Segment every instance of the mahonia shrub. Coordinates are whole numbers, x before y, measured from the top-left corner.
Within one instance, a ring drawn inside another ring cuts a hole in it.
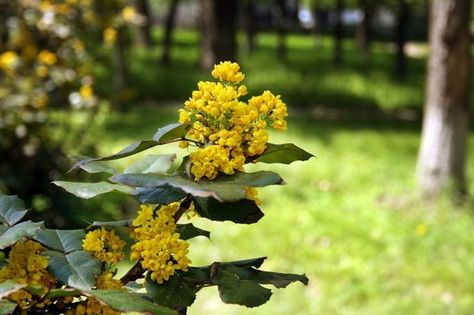
[[[105,173],[110,175],[108,182],[79,182],[57,181],[53,183],[80,198],[89,199],[101,194],[116,191],[133,196],[140,204],[135,217],[113,222],[93,222],[83,229],[59,230],[45,228],[43,223],[23,219],[28,214],[22,201],[16,196],[0,195],[0,299],[0,314],[52,313],[77,314],[118,314],[131,311],[152,314],[185,314],[188,307],[194,302],[197,293],[202,287],[217,286],[222,302],[252,307],[263,305],[273,292],[263,284],[283,288],[296,280],[307,285],[308,279],[303,275],[263,271],[259,269],[266,258],[262,257],[226,262],[211,262],[206,266],[193,266],[189,256],[189,239],[196,237],[210,237],[210,232],[196,227],[192,221],[204,218],[215,221],[229,221],[239,224],[255,224],[264,216],[259,206],[256,188],[285,183],[278,174],[270,171],[245,172],[245,165],[251,163],[289,163],[310,159],[312,155],[291,143],[275,144],[268,142],[267,126],[279,130],[286,130],[287,109],[281,98],[268,91],[243,101],[239,98],[247,93],[247,88],[239,83],[245,78],[237,63],[223,62],[213,68],[212,75],[219,82],[198,82],[198,88],[179,112],[179,121],[158,129],[152,138],[134,143],[113,155],[79,160],[74,167],[89,173]],[[175,163],[176,154],[148,155],[120,171],[110,165],[108,161],[124,158],[154,147],[174,143],[187,152],[180,163]],[[117,276],[117,263],[127,266],[123,275]]]

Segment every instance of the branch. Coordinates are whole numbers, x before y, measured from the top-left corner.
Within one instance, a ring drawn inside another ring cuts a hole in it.
[[[122,282],[123,286],[124,285],[129,282],[134,281],[143,277],[143,273],[146,271],[142,268],[140,260],[139,262],[138,260],[133,267],[119,280]]]

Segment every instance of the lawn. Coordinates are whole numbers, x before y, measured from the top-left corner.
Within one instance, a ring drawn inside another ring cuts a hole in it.
[[[204,219],[193,219],[196,225],[211,230],[212,241],[197,238],[191,241],[191,258],[196,266],[216,261],[268,256],[264,269],[308,274],[310,285],[293,284],[284,290],[276,290],[270,302],[256,310],[222,304],[214,287],[199,292],[196,303],[188,313],[192,315],[206,314],[474,314],[474,222],[472,201],[463,206],[456,206],[444,197],[435,203],[420,202],[416,197],[414,175],[420,130],[420,121],[401,119],[388,115],[360,116],[360,107],[386,111],[407,107],[420,108],[423,94],[423,60],[410,60],[411,71],[406,83],[393,80],[388,70],[392,56],[381,43],[374,46],[374,58],[372,67],[363,72],[351,43],[346,44],[347,67],[338,71],[328,64],[330,43],[324,39],[321,54],[311,53],[315,46],[311,39],[300,36],[291,36],[288,62],[280,65],[270,56],[275,42],[271,35],[259,37],[259,49],[253,57],[243,56],[242,62],[250,92],[269,89],[281,94],[289,104],[290,117],[288,133],[271,133],[271,141],[277,143],[292,142],[318,156],[308,162],[297,162],[288,166],[253,165],[251,169],[266,169],[280,172],[288,184],[281,187],[271,187],[260,191],[265,217],[256,225],[237,225],[210,222]],[[159,126],[176,120],[178,105],[164,101],[170,99],[186,99],[198,79],[209,77],[195,69],[197,51],[193,45],[197,39],[194,33],[180,32],[173,52],[175,60],[173,67],[166,69],[146,67],[147,62],[157,59],[159,51],[135,51],[132,63],[134,76],[133,87],[139,95],[126,112],[111,112],[105,119],[103,133],[95,141],[102,154],[110,153],[137,139],[150,137]],[[315,111],[313,106],[322,104],[336,109],[336,116]],[[469,178],[474,178],[474,157],[470,156],[468,167]],[[165,146],[152,152],[170,152],[174,148]],[[142,102],[151,99],[155,100],[146,106]],[[474,142],[471,136],[470,148],[474,150]],[[351,106],[352,112],[342,111]]]

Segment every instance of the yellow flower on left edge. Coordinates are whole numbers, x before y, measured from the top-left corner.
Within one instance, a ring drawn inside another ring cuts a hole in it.
[[[92,253],[94,257],[104,262],[109,263],[116,263],[123,259],[124,256],[123,249],[126,243],[116,235],[114,230],[109,231],[102,227],[103,228],[92,231],[88,233],[83,241],[83,248],[84,250]]]

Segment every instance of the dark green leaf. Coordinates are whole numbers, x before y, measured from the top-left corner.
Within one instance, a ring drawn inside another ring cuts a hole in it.
[[[274,144],[268,143],[267,148],[261,155],[256,158],[252,160],[253,162],[274,163],[278,163],[289,164],[295,161],[302,161],[310,159],[313,155],[291,143],[283,144]]]
[[[82,241],[85,237],[85,233],[83,229],[73,230],[60,230],[44,229],[38,231],[35,236],[35,239],[47,247],[64,253],[68,253],[73,251],[82,249]]]
[[[233,202],[220,202],[213,198],[202,198],[196,197],[194,200],[195,208],[198,214],[202,217],[204,217],[214,221],[231,221],[235,223],[250,224],[258,222],[264,215],[263,213],[253,200],[243,199]]]
[[[13,226],[7,230],[0,237],[0,249],[3,249],[13,244],[18,241],[24,237],[31,237],[43,226],[42,222],[25,221]]]
[[[259,306],[267,302],[270,298],[272,294],[271,290],[261,286],[257,281],[241,279],[233,272],[226,270],[226,268],[216,263],[216,272],[214,278],[217,284],[220,296],[223,302],[231,304],[237,304],[249,307],[254,307]]]
[[[116,221],[93,221],[91,225],[91,226],[95,226],[102,227],[100,226],[109,227],[126,227],[130,226],[131,222],[130,220],[120,220]]]
[[[88,291],[89,294],[94,296],[101,301],[116,310],[123,312],[138,312],[149,313],[155,315],[178,315],[178,313],[162,306],[156,305],[151,302],[141,298],[138,294],[117,289],[112,289],[110,290],[98,290]]]
[[[25,287],[27,286],[24,284],[20,284],[14,281],[10,280],[7,280],[1,283],[0,284],[0,299],[1,299]]]
[[[166,281],[161,284],[154,282],[148,275],[145,282],[148,295],[154,302],[167,307],[175,309],[188,307],[193,303],[196,297],[197,288],[196,285],[186,280],[178,273],[171,277]]]
[[[14,310],[15,311],[17,304],[12,302],[10,302],[4,299],[3,299],[1,300],[0,301],[0,315],[8,315],[13,314]]]
[[[157,187],[147,188],[138,188],[135,195],[137,199],[140,203],[161,204],[168,204],[172,202],[178,201],[184,198],[187,194],[182,190],[166,184]]]
[[[77,296],[81,294],[81,291],[80,291],[76,289],[58,288],[54,288],[50,290],[47,295],[48,298],[54,298],[70,296]]]
[[[242,260],[229,262],[222,262],[219,264],[226,266],[226,265],[230,265],[243,268],[248,268],[252,267],[259,268],[263,263],[266,259],[268,257],[258,257],[260,258],[255,258]]]
[[[161,144],[173,141],[180,140],[184,137],[191,127],[191,124],[172,123],[157,130],[153,137],[153,140],[159,142],[157,143]]]
[[[291,283],[298,281],[306,285],[308,284],[308,278],[304,275],[291,274],[271,272],[256,270],[255,278],[259,283],[264,284],[270,284],[278,288],[284,288]]]
[[[26,215],[27,211],[25,208],[23,201],[16,196],[12,196],[0,195],[0,221],[10,226],[15,224],[19,221]]]
[[[150,173],[165,174],[171,167],[173,163],[176,158],[176,154],[168,154],[166,155],[149,155],[142,159],[130,165],[124,170],[124,174],[146,174]]]
[[[91,183],[79,182],[58,181],[54,181],[53,184],[63,188],[70,193],[76,196],[81,198],[88,199],[95,197],[98,195],[108,193],[113,191],[117,191],[122,192],[128,194],[132,194],[133,190],[129,187],[114,184],[102,181],[102,182]]]
[[[196,227],[193,224],[190,223],[186,224],[178,224],[177,227],[177,233],[179,233],[181,239],[186,240],[199,236],[204,236],[208,238],[210,238],[210,232]]]
[[[77,251],[67,254],[55,251],[47,251],[43,254],[49,258],[48,271],[52,273],[57,278],[62,282],[74,288],[85,290],[89,290],[95,285],[96,278],[101,271],[101,262],[92,257],[90,253],[80,250],[82,251]]]
[[[116,175],[111,178],[112,182],[120,183],[128,186],[149,188],[158,187],[167,184],[174,187],[179,188],[187,193],[197,197],[212,197],[221,201],[236,201],[245,198],[245,191],[247,187],[259,187],[284,183],[281,177],[277,174],[273,172],[263,171],[252,173],[247,173],[239,172],[231,176],[221,176],[211,181],[206,179],[202,179],[198,182],[194,181],[183,174],[169,175],[147,174],[130,174]]]

